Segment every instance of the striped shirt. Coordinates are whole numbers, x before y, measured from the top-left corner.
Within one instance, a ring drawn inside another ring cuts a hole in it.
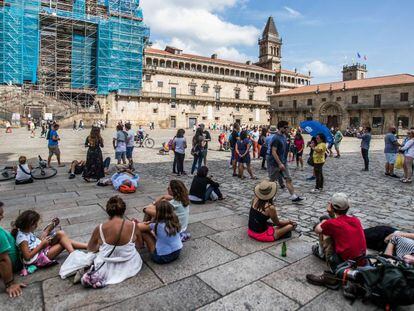
[[[414,240],[409,238],[402,237],[395,234],[391,240],[391,243],[394,244],[395,248],[395,252],[397,257],[402,258],[406,255],[409,255],[414,254]]]

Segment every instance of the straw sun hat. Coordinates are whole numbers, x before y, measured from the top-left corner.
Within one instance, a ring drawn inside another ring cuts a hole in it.
[[[274,182],[272,182],[265,180],[261,182],[256,186],[255,185],[254,191],[255,195],[261,200],[269,200],[273,198],[276,195],[277,191],[277,184]]]

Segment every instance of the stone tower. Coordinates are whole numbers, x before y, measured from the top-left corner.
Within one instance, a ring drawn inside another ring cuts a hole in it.
[[[343,76],[343,81],[358,80],[366,78],[367,70],[366,66],[365,64],[355,63],[357,64],[349,65],[344,65],[342,70]]]
[[[281,55],[282,41],[279,36],[277,29],[274,22],[273,17],[269,17],[261,38],[259,40],[259,61],[257,65],[267,69],[278,71],[282,70],[281,69]]]

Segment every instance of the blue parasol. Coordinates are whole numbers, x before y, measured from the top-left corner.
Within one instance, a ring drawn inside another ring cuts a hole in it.
[[[319,122],[315,121],[304,121],[299,124],[302,129],[313,137],[314,137],[319,134],[323,134],[326,138],[327,142],[332,144],[334,142],[334,138],[331,132],[326,126]]]

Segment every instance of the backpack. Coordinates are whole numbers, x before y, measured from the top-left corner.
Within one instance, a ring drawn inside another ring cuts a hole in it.
[[[374,226],[376,227],[368,228],[364,230],[367,247],[370,249],[377,250],[375,251],[381,252],[385,251],[387,245],[384,241],[387,236],[395,232],[397,229],[387,226]]]
[[[120,192],[125,194],[134,193],[136,192],[136,187],[133,185],[127,186],[129,185],[121,185],[119,188],[119,190]]]
[[[373,256],[364,256],[359,258],[358,261],[363,260],[368,260],[368,265],[357,267],[355,261],[348,261],[339,266],[335,274],[343,280],[344,296],[354,300],[358,298],[371,301],[378,306],[387,308],[403,305],[409,305],[414,304],[414,266],[406,264],[403,260],[397,257],[382,255]]]

